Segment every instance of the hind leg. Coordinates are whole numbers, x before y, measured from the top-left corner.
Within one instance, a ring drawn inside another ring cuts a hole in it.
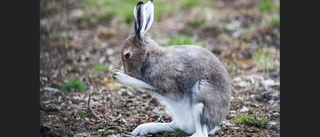
[[[201,121],[201,116],[204,111],[204,104],[200,102],[198,102],[199,98],[200,91],[201,87],[200,89],[201,84],[199,80],[192,88],[193,96],[192,100],[195,102],[196,102],[192,107],[192,114],[195,126],[195,133],[190,137],[208,137],[207,125],[202,125],[200,121]]]
[[[200,115],[200,121],[203,121],[202,125],[202,129],[204,136],[208,136],[208,134],[212,135],[218,132],[220,128],[220,126],[218,126],[225,117],[228,112],[230,103],[230,96],[228,92],[228,91],[219,90],[219,88],[212,85],[205,80],[200,80],[194,85],[192,90],[193,94],[193,101],[195,102],[199,102],[199,103],[203,102],[204,105],[200,106],[199,104],[198,107],[200,108],[202,107]],[[200,129],[198,126],[196,134]],[[193,114],[196,115],[196,113]]]
[[[200,121],[201,121],[201,116],[204,111],[204,104],[199,102],[198,101],[199,97],[200,89],[201,84],[199,80],[193,87],[192,91],[193,93],[193,101],[197,102],[199,103],[195,103],[192,108],[192,115],[194,120],[195,128],[195,133],[190,137],[208,137],[207,125],[202,125]]]
[[[192,109],[192,114],[194,119],[195,129],[195,133],[190,137],[208,137],[208,135],[207,126],[205,125],[201,125],[200,118],[201,115],[203,111],[204,106],[203,103],[197,103],[199,104],[195,104]]]

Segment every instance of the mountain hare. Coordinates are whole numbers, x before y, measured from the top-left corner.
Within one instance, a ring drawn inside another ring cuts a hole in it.
[[[173,131],[176,127],[195,137],[206,137],[210,134],[215,134],[220,128],[221,121],[225,119],[230,107],[231,91],[228,74],[224,66],[214,54],[207,49],[197,46],[176,46],[162,47],[156,41],[145,35],[146,31],[150,28],[154,17],[154,10],[153,1],[151,0],[146,3],[138,2],[134,10],[134,15],[135,25],[134,23],[135,34],[128,37],[124,43],[124,47],[121,51],[121,55],[124,68],[124,72],[120,70],[116,69],[111,70],[112,77],[119,83],[135,88],[141,89],[148,93],[155,98],[168,109],[173,120],[169,123],[149,123],[141,124],[132,131],[131,135],[143,135],[161,132],[168,132]]]

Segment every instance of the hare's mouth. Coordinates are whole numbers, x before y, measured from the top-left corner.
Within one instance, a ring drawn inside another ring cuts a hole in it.
[[[132,77],[137,78],[138,76],[139,75],[134,72],[128,72],[127,74]]]
[[[130,76],[136,78],[138,77],[138,74],[133,71],[125,70],[125,73]]]

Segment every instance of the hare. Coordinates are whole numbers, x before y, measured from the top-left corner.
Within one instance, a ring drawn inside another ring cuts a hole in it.
[[[230,107],[231,93],[230,81],[226,70],[224,66],[214,54],[208,50],[199,46],[191,45],[161,47],[156,41],[145,35],[146,31],[150,28],[154,17],[154,10],[153,1],[151,0],[146,3],[139,1],[134,9],[134,27],[135,33],[127,38],[121,51],[121,54],[124,71],[116,69],[111,70],[112,77],[118,82],[124,85],[143,90],[155,98],[168,109],[173,120],[169,123],[148,123],[142,124],[135,128],[131,133],[133,135],[143,135],[161,132],[171,132],[177,127],[193,137],[206,137],[210,134],[215,134],[220,128],[221,121],[225,119]]]

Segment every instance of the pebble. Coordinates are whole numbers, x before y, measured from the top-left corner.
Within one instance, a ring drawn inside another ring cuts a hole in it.
[[[280,116],[280,113],[276,112],[272,113],[272,117],[273,116],[277,117]]]
[[[108,56],[110,56],[114,54],[115,53],[114,49],[108,48],[110,49],[106,49],[108,50],[106,51]]]
[[[268,104],[273,104],[274,102],[274,100],[270,100],[269,99]]]
[[[104,56],[99,59],[99,63],[103,63],[106,59],[106,57]]]
[[[221,124],[227,126],[227,127],[231,127],[235,126],[235,123],[231,123],[227,120],[225,120],[221,122]]]
[[[98,129],[98,132],[103,132],[105,130],[103,129]]]
[[[81,55],[80,57],[81,61],[83,61],[87,58],[86,57],[85,55]]]
[[[264,80],[262,83],[264,84],[265,89],[269,89],[269,87],[274,86],[279,86],[280,84],[280,82],[274,82],[274,80],[270,79],[266,79],[268,80]]]
[[[39,78],[43,81],[46,81],[47,83],[48,79],[49,78],[42,76],[44,77]]]
[[[69,105],[72,105],[72,101],[70,99],[68,102]]]
[[[238,86],[241,87],[245,87],[249,84],[247,82],[243,81],[242,81],[238,83]]]
[[[86,103],[89,99],[89,97],[85,97],[84,101],[85,99]]]
[[[63,101],[60,105],[61,107],[65,105],[66,105]]]
[[[235,130],[239,130],[241,128],[239,127],[229,127],[230,129]]]
[[[58,102],[62,102],[62,97],[60,95],[58,98]]]
[[[236,114],[230,114],[230,117],[236,117],[238,115]]]
[[[235,114],[237,112],[233,110],[230,110],[229,113],[231,114]]]
[[[249,111],[249,108],[245,106],[244,105],[240,111],[241,112],[245,112]]]
[[[232,35],[233,38],[236,38],[242,35],[240,34],[243,34],[243,30],[240,30],[233,32]]]
[[[49,91],[56,92],[60,91],[58,89],[50,87],[44,87],[44,90]]]
[[[100,45],[101,48],[106,48],[108,44],[106,42],[102,42]]]
[[[277,127],[276,126],[276,122],[271,121],[267,124],[267,128],[270,129],[276,129]]]
[[[64,123],[65,122],[68,122],[68,118],[63,118]]]
[[[236,77],[232,80],[236,82],[240,82],[242,79],[240,77]]]
[[[225,27],[230,30],[235,30],[239,29],[240,25],[241,27],[241,22],[236,20],[234,21],[233,21],[227,24],[226,25]]]
[[[43,19],[40,19],[40,26],[44,26],[48,24],[49,20],[50,19],[45,18],[41,18]]]
[[[72,19],[76,19],[80,18],[83,14],[83,11],[80,9],[74,9],[76,10],[72,10],[70,13],[69,17]]]

